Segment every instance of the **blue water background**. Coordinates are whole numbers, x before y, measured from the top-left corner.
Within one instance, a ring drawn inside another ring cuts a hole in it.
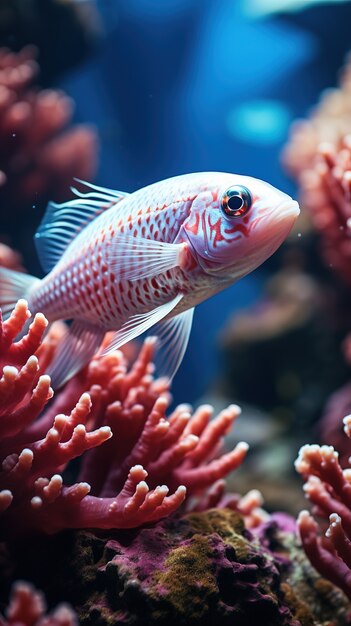
[[[328,25],[328,8],[324,8],[310,20],[310,12],[300,13],[298,17],[276,15],[257,20],[246,14],[245,3],[233,0],[99,0],[98,7],[103,19],[105,34],[97,51],[85,64],[64,77],[60,84],[76,101],[75,121],[93,122],[98,127],[101,141],[100,165],[96,180],[100,185],[130,191],[163,178],[192,171],[211,170],[231,171],[259,177],[294,195],[294,187],[282,171],[279,154],[287,138],[289,124],[295,117],[303,115],[316,100],[321,89],[335,82],[335,68],[341,64],[345,48],[346,26],[340,30],[342,19]],[[174,395],[177,400],[194,401],[207,389],[214,378],[220,376],[221,368],[216,341],[219,330],[235,310],[248,306],[259,298],[267,273],[264,267],[197,308],[187,354],[174,382]]]

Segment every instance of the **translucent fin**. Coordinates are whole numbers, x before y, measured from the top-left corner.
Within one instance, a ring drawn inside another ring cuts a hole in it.
[[[176,373],[182,361],[187,348],[193,320],[194,308],[191,308],[174,317],[156,325],[154,333],[158,339],[156,358],[155,362],[158,375],[168,377],[171,381]]]
[[[94,194],[92,193],[88,195],[103,197],[106,201],[115,203],[119,200],[129,195],[129,193],[111,189],[96,185],[92,183],[82,180],[78,178],[74,178],[75,181],[88,188],[93,190]],[[88,194],[83,194],[73,187],[71,187],[71,191],[76,195],[82,197],[87,197]]]
[[[0,307],[4,316],[5,317],[14,307],[17,301],[22,298],[26,298],[29,291],[36,283],[40,284],[40,279],[27,274],[0,267]]]
[[[95,191],[83,193],[74,188],[70,188],[79,197],[58,205],[52,201],[48,205],[44,217],[34,238],[39,258],[44,271],[49,272],[57,263],[69,245],[79,233],[93,220],[113,204],[115,204],[129,194],[105,189],[77,180]]]
[[[140,335],[156,324],[172,312],[172,311],[179,303],[183,299],[183,294],[178,294],[174,299],[167,303],[156,308],[151,311],[144,314],[140,314],[130,317],[120,330],[116,332],[108,346],[102,351],[102,355],[107,354],[112,351],[117,349]]]
[[[105,332],[97,326],[77,320],[75,320],[69,328],[66,334],[61,340],[59,348],[54,360],[47,370],[51,378],[51,384],[55,390],[60,387],[85,366],[98,350],[104,336]]]
[[[107,249],[107,258],[109,266],[114,273],[118,276],[120,280],[137,280],[145,278],[153,277],[179,265],[179,257],[184,245],[183,243],[178,244],[166,243],[133,236],[129,234],[120,234],[113,238],[113,242]]]

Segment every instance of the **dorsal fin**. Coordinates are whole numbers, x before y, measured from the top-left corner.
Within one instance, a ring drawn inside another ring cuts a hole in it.
[[[83,229],[93,220],[104,211],[130,194],[124,192],[111,190],[76,179],[78,182],[93,190],[83,193],[72,187],[72,191],[78,198],[59,204],[53,202],[49,203],[42,221],[35,235],[35,244],[41,264],[45,272],[49,272],[57,263],[68,246]]]

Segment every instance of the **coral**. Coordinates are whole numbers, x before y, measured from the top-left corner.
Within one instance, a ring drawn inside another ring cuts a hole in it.
[[[351,259],[351,247],[348,221],[351,216],[351,103],[350,95],[351,87],[351,62],[349,58],[344,69],[339,88],[327,91],[308,120],[297,122],[293,127],[290,141],[283,155],[283,159],[287,168],[297,180],[300,188],[301,203],[310,213],[313,223],[321,238],[323,256],[329,266],[335,268],[346,283],[351,285],[351,274],[349,270]]]
[[[17,561],[16,575],[30,577],[37,585],[44,586],[53,605],[63,597],[75,606],[81,626],[118,624],[132,626],[179,624],[209,626],[214,624],[244,626],[259,624],[263,626],[312,626],[346,624],[346,611],[348,606],[342,593],[326,583],[323,590],[320,584],[321,580],[313,570],[292,532],[272,519],[259,532],[260,538],[245,529],[243,520],[238,513],[227,509],[211,509],[203,512],[171,517],[141,529],[112,531],[101,533],[83,531],[69,532],[52,537],[34,538],[29,547],[24,549],[25,540],[16,541],[12,546],[15,552],[7,556],[11,562]]]
[[[292,126],[290,140],[283,153],[283,161],[288,169],[294,176],[298,177],[305,171],[310,169],[320,144],[326,142],[335,145],[344,136],[350,132],[351,122],[351,103],[350,99],[351,83],[351,56],[346,59],[345,65],[340,76],[339,87],[328,89],[322,94],[319,102],[312,110],[309,119],[296,121]]]
[[[297,180],[300,190],[302,206],[310,213],[313,224],[320,237],[322,253],[327,265],[336,270],[347,287],[351,286],[351,249],[350,230],[351,222],[351,56],[346,62],[338,88],[325,92],[308,120],[298,122],[293,126],[290,142],[286,148],[283,159],[287,168]],[[312,514],[302,510],[298,519],[298,526],[303,546],[313,565],[323,576],[342,589],[351,600],[351,489],[350,448],[349,443],[342,435],[340,416],[351,410],[351,389],[348,383],[332,395],[326,407],[319,429],[322,439],[336,446],[305,445],[301,449],[296,464],[297,471],[303,476],[305,495],[313,503]],[[339,289],[341,306],[334,326],[346,324],[349,329],[348,299],[344,296],[344,289]],[[351,433],[351,416],[344,418],[344,429],[349,438]],[[346,358],[350,362],[350,338],[345,345]],[[333,285],[334,291],[337,284],[334,279]],[[340,457],[336,449],[340,449]]]
[[[348,466],[348,460],[350,456],[350,441],[345,437],[342,420],[340,419],[340,415],[347,415],[351,413],[351,383],[349,382],[340,388],[331,395],[325,407],[321,418],[318,424],[318,433],[320,441],[326,441],[338,451],[340,465],[344,468]]]
[[[46,608],[46,604],[42,593],[38,592],[32,585],[22,581],[18,581],[13,585],[9,605],[5,612],[5,617],[0,615],[0,626],[77,626],[76,613],[68,606],[63,604],[55,609],[50,615],[45,616]]]
[[[7,208],[21,203],[35,200],[39,196],[44,199],[50,197],[59,198],[66,194],[73,177],[89,178],[95,173],[97,145],[95,131],[83,125],[66,128],[72,116],[73,103],[62,91],[36,89],[30,86],[39,71],[35,58],[35,51],[31,46],[16,54],[4,48],[0,48],[0,106],[1,114],[0,137],[0,197],[1,205]]]
[[[324,537],[320,535],[318,524],[312,515],[307,511],[301,511],[298,520],[298,526],[303,546],[311,562],[320,574],[342,589],[351,600],[351,468],[342,469],[338,459],[338,454],[332,446],[305,445],[301,449],[296,464],[296,469],[303,477],[305,481],[304,489],[307,497],[313,504],[313,513],[325,520],[329,520],[329,524],[325,523],[326,529]],[[351,416],[347,416],[344,420],[345,432],[350,438],[351,434]]]
[[[85,370],[69,382],[50,405],[46,406],[53,394],[45,368],[52,357],[57,339],[62,333],[61,327],[49,334],[49,341],[40,346],[47,324],[43,314],[37,313],[24,338],[14,342],[15,338],[28,323],[30,315],[25,300],[20,300],[9,319],[0,326],[0,364],[2,371],[0,382],[1,405],[0,481],[1,531],[12,534],[34,531],[53,533],[65,528],[128,528],[159,519],[173,512],[182,504],[186,492],[195,499],[195,506],[201,507],[201,496],[206,488],[214,485],[212,492],[205,496],[205,502],[218,503],[222,497],[223,485],[215,483],[241,464],[248,447],[246,443],[238,443],[232,452],[219,455],[219,444],[240,412],[234,404],[211,420],[212,408],[206,405],[199,408],[192,414],[188,405],[180,405],[166,418],[166,412],[170,402],[169,385],[166,379],[154,380],[152,361],[155,343],[153,339],[146,340],[133,366],[128,370],[126,359],[121,352],[95,358]],[[77,482],[66,486],[62,474],[71,460],[82,456]],[[239,502],[239,507],[254,519],[258,497],[254,494]]]

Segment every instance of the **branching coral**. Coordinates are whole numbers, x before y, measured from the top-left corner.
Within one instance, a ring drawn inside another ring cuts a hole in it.
[[[46,406],[53,394],[48,376],[43,373],[53,353],[56,338],[40,346],[47,323],[43,315],[37,314],[26,335],[18,341],[13,342],[30,317],[26,302],[22,300],[17,305],[10,318],[1,324],[0,363],[3,372],[0,381],[0,417],[2,470],[0,474],[0,503],[2,514],[0,526],[3,533],[15,533],[33,530],[52,533],[64,528],[128,528],[159,519],[175,511],[184,500],[186,491],[196,497],[239,465],[247,453],[247,444],[239,442],[232,452],[218,456],[220,442],[240,412],[234,404],[211,420],[212,410],[211,406],[202,406],[192,414],[187,404],[179,406],[166,418],[166,412],[170,402],[169,385],[166,379],[155,380],[152,375],[153,367],[154,340],[150,339],[145,342],[133,366],[128,370],[126,359],[120,351],[94,359],[85,371],[70,381],[50,405]],[[83,455],[77,483],[65,485],[62,474],[70,461]],[[222,495],[220,483],[208,498],[219,501]],[[258,497],[241,502],[251,513]]]
[[[302,206],[309,211],[314,225],[320,236],[323,255],[328,265],[337,271],[347,285],[351,285],[351,247],[350,230],[351,206],[351,56],[347,61],[338,88],[326,92],[308,120],[297,122],[293,127],[290,141],[283,156],[287,168],[296,178],[299,185]],[[340,412],[350,410],[350,385],[346,385],[332,396],[327,406],[321,425],[321,432],[324,439],[335,443],[338,448],[340,442],[341,459],[333,446],[304,445],[301,449],[295,467],[305,480],[304,490],[307,497],[313,504],[312,514],[303,510],[298,517],[298,526],[303,546],[311,562],[320,574],[339,587],[351,600],[351,472],[348,446],[341,442]],[[351,416],[344,418],[344,429],[349,438],[351,434]]]
[[[301,448],[296,464],[296,469],[305,479],[304,489],[307,497],[313,504],[313,514],[329,521],[324,536],[320,536],[317,522],[308,511],[301,511],[298,520],[298,526],[303,546],[311,562],[320,574],[342,589],[351,600],[351,468],[342,469],[339,463],[338,454],[331,446],[306,445]],[[347,416],[344,421],[346,435],[351,436],[351,416]]]
[[[29,47],[16,54],[4,48],[0,48],[0,109],[1,113],[0,136],[0,198],[2,205],[8,207],[9,198],[12,205],[20,201],[32,199],[38,195],[56,197],[66,193],[73,176],[89,178],[94,174],[96,166],[96,139],[95,132],[85,126],[78,126],[65,130],[72,116],[72,102],[64,93],[54,90],[40,90],[30,87],[38,71],[33,48]]]
[[[72,609],[67,605],[63,604],[57,607],[50,615],[46,616],[46,605],[43,594],[35,589],[32,585],[18,580],[13,586],[9,605],[6,610],[4,618],[0,613],[0,626],[77,626],[77,620],[76,615]]]
[[[302,206],[309,210],[315,227],[321,236],[323,252],[327,264],[335,268],[347,283],[351,283],[350,265],[351,261],[351,249],[350,230],[348,221],[351,217],[351,88],[351,59],[349,59],[344,70],[339,88],[327,91],[323,96],[320,103],[312,113],[310,119],[298,122],[293,126],[290,142],[286,148],[283,157],[286,167],[296,178],[299,184]]]

